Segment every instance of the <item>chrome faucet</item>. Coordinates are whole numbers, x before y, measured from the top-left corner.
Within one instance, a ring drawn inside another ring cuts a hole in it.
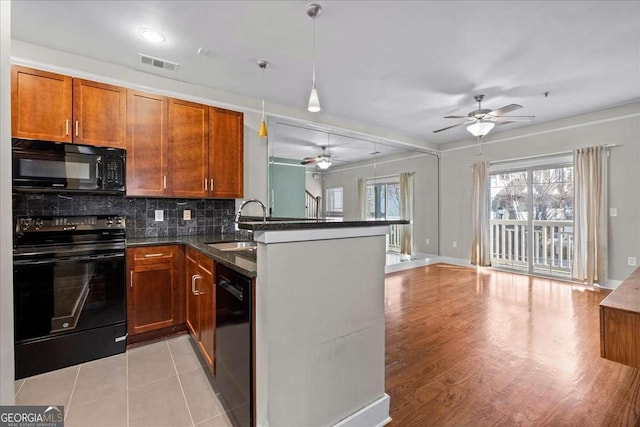
[[[241,204],[236,214],[234,219],[235,225],[235,231],[239,231],[238,223],[239,223],[243,208],[248,204],[253,202],[258,204],[261,206],[263,213],[263,223],[266,223],[266,208],[265,206],[262,202],[257,199],[248,199]]]

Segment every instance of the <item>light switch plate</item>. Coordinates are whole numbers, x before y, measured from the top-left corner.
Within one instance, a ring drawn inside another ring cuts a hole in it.
[[[191,220],[191,210],[185,210],[187,209],[183,210],[183,220]]]
[[[636,262],[637,263],[636,257],[628,257],[628,265],[631,266],[636,266]]]
[[[611,208],[610,207],[609,212],[610,217],[616,217],[617,215],[617,208]]]
[[[457,247],[457,241],[453,241],[452,245],[454,249],[455,248]]]
[[[160,222],[164,220],[164,211],[162,210],[155,210],[155,220],[156,222]]]
[[[425,241],[426,245],[430,245],[430,238],[426,238]]]

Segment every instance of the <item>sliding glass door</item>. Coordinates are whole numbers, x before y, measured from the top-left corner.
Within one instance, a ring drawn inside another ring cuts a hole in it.
[[[571,278],[571,262],[573,250],[573,167],[570,163],[565,165],[541,166],[492,173],[490,181],[490,196],[491,200],[490,225],[492,265],[529,273],[541,274],[567,278]]]

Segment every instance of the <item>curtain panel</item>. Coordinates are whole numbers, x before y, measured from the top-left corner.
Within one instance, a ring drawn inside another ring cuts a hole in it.
[[[491,266],[490,250],[489,197],[488,191],[489,187],[489,163],[486,161],[477,161],[472,166],[473,185],[472,188],[472,235],[471,264],[478,266]]]
[[[358,186],[358,214],[360,220],[366,220],[366,178],[358,178],[357,182]]]
[[[574,241],[574,249],[572,265],[573,279],[591,285],[595,283],[603,285],[606,281],[607,256],[606,251],[607,229],[606,200],[607,178],[607,152],[605,146],[578,148],[574,153],[574,196],[575,200]]]
[[[412,222],[413,218],[413,206],[414,184],[414,173],[408,172],[401,173],[399,178],[400,204],[400,215],[401,219],[408,220]],[[401,242],[400,253],[406,255],[412,255],[412,224],[401,225],[400,242]]]

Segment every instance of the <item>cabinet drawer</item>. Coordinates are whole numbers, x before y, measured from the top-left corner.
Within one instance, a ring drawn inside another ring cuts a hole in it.
[[[137,265],[164,263],[171,263],[178,256],[179,246],[177,245],[164,245],[162,246],[151,246],[147,247],[131,248],[127,250],[127,254],[128,262]]]

